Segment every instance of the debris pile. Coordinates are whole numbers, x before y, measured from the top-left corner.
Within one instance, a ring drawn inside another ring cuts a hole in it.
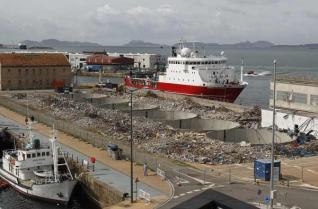
[[[247,143],[225,143],[221,141],[213,140],[207,137],[205,133],[175,130],[161,122],[152,121],[142,117],[133,116],[133,137],[134,143],[140,148],[152,153],[162,154],[172,159],[194,162],[214,164],[242,163],[255,161],[255,159],[266,158],[270,156],[270,146],[267,145],[253,146]],[[125,143],[129,143],[130,114],[116,110],[104,109],[86,102],[75,101],[59,95],[37,95],[35,96],[29,95],[29,105],[41,110],[52,113],[55,117],[68,120],[81,127],[94,131],[103,135],[113,135],[116,139]],[[150,96],[146,98],[134,96],[134,100],[144,104],[147,98],[147,104],[160,105],[161,109],[165,110],[184,111],[193,112],[207,118],[227,119],[239,120],[241,123],[251,127],[258,118],[260,114],[260,109],[256,107],[253,109],[242,114],[234,112],[225,108],[206,107],[195,104],[190,100],[176,101],[161,100]],[[295,152],[291,145],[281,145],[277,146],[276,153],[282,156],[292,156],[291,152]],[[318,142],[316,139],[316,143],[309,145],[303,145],[307,151],[318,151]]]

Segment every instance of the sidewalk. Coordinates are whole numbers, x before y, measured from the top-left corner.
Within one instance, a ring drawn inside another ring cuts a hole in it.
[[[61,132],[58,132],[58,140],[63,146],[63,150],[72,153],[82,159],[87,159],[91,156],[95,157],[97,161],[93,175],[98,179],[116,188],[120,191],[130,193],[130,161],[123,161],[125,160],[116,161],[107,156],[106,151],[95,147],[85,142]],[[151,194],[151,198],[154,202],[146,207],[151,209],[154,205],[167,199],[170,193],[170,187],[167,182],[161,180],[160,177],[156,176],[154,172],[149,171],[147,177],[143,176],[143,167],[139,165],[134,165],[134,180],[137,176],[141,182],[138,185],[138,189],[142,189]],[[0,113],[4,118],[0,117],[0,122],[7,124],[14,123],[18,123],[20,127],[26,129],[25,125],[25,117],[0,106]],[[38,137],[48,139],[52,130],[52,128],[39,123],[32,126],[35,130],[34,134]],[[27,132],[26,130],[13,130],[18,133]]]

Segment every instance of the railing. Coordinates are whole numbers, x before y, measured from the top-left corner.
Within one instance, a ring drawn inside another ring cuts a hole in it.
[[[166,179],[166,175],[165,171],[164,171],[159,168],[157,168],[156,174],[162,178],[162,180],[165,180]]]
[[[143,190],[141,189],[140,189],[138,194],[139,198],[143,199],[147,202],[149,202],[147,203],[151,202],[151,195]]]

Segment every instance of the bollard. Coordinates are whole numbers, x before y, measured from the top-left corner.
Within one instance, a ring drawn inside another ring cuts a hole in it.
[[[301,166],[301,181],[304,182],[304,177],[303,170],[303,166]]]
[[[231,184],[231,168],[229,168],[229,184]]]

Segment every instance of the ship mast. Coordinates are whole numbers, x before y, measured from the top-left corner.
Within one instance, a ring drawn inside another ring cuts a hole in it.
[[[240,77],[240,81],[243,85],[243,77],[244,63],[244,58],[242,58],[241,63],[241,68]]]
[[[50,141],[51,141],[52,147],[53,162],[54,176],[54,181],[57,182],[58,182],[58,155],[56,143],[56,138],[55,134],[54,123],[53,126],[52,137]]]

